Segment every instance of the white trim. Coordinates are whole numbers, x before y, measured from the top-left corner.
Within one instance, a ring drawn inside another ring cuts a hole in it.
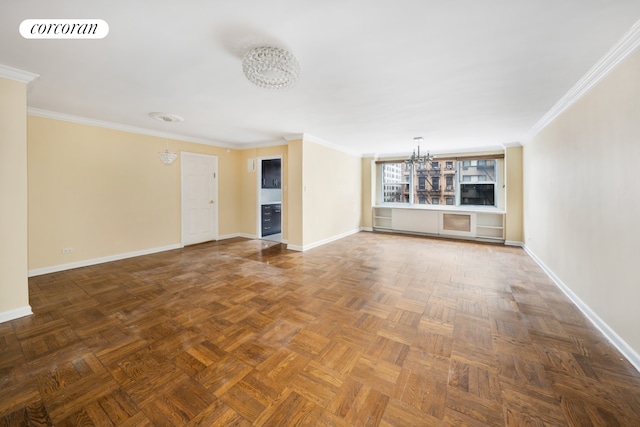
[[[359,228],[325,239],[308,245],[300,246],[288,244],[286,249],[303,252],[338,240],[360,232],[360,228]]]
[[[502,145],[506,150],[506,148],[521,147],[522,145],[522,143],[518,142],[506,142],[508,143],[503,143]]]
[[[517,241],[511,241],[505,240],[504,243],[507,246],[512,246],[524,248],[524,243]]]
[[[204,145],[240,150],[244,149],[237,145],[224,143],[207,139],[167,132],[159,131],[94,119],[56,112],[29,107],[27,110],[28,115],[75,123],[104,128],[127,132],[177,140],[196,143]]]
[[[307,133],[303,133],[299,134],[295,134],[285,135],[284,137],[287,141],[287,143],[291,141],[300,140],[311,142],[320,145],[333,149],[337,151],[357,157],[362,157],[362,153],[354,151],[314,136]]]
[[[183,248],[182,245],[178,244],[164,246],[137,251],[119,254],[103,257],[86,260],[65,264],[35,269],[28,271],[28,276],[32,277],[57,272],[83,267],[105,263],[120,260],[172,250]]]
[[[37,74],[15,68],[0,64],[0,78],[4,78],[13,80],[28,84],[40,76]]]
[[[590,89],[596,85],[611,71],[640,45],[640,21],[637,21],[631,28],[585,75],[531,128],[527,137],[529,140],[544,128],[574,103],[587,93]]]
[[[524,250],[545,272],[565,294],[577,307],[593,324],[623,355],[640,373],[640,355],[627,343],[610,327],[585,303],[548,267],[543,263],[527,245],[524,245]]]
[[[372,232],[373,232],[373,227],[360,227],[359,231]]]
[[[270,147],[283,146],[287,145],[288,141],[280,139],[276,140],[259,142],[254,143],[242,144],[242,147],[237,149],[245,150],[249,149],[264,148]]]
[[[0,313],[0,323],[2,323],[33,314],[31,308],[28,304],[27,306],[12,310]]]
[[[257,239],[257,237],[258,236],[245,233],[234,233],[230,234],[224,235],[217,237],[217,241],[230,239],[239,237],[249,239]]]

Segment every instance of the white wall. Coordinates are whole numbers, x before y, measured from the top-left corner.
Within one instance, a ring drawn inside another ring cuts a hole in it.
[[[630,347],[632,360],[640,354],[640,276],[638,272],[640,237],[640,51],[636,50],[584,96],[570,107],[526,144],[523,151],[524,185],[524,230],[526,247],[565,285],[599,318]]]

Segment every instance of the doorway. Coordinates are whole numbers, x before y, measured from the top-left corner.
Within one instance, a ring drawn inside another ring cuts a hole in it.
[[[258,237],[267,240],[282,242],[282,156],[268,157],[258,158]]]
[[[182,246],[205,242],[217,239],[218,231],[218,158],[215,156],[184,152],[181,152],[181,186]]]

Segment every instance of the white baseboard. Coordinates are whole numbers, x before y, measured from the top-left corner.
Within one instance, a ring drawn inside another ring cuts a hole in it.
[[[511,241],[505,240],[504,244],[507,246],[514,246],[524,248],[524,243],[517,241]]]
[[[308,245],[300,246],[288,244],[286,249],[297,251],[301,251],[301,252],[309,250],[323,245],[343,238],[360,232],[359,228],[325,239]]]
[[[373,227],[360,227],[359,231],[373,232]]]
[[[71,263],[52,266],[29,270],[27,276],[32,277],[57,272],[83,267],[109,262],[146,255],[182,248],[181,244],[175,244],[166,246],[131,252],[103,257],[80,261]]]
[[[0,323],[6,322],[12,320],[33,314],[30,306],[28,304],[27,306],[12,310],[0,313]]]
[[[218,236],[216,240],[219,241],[219,240],[223,240],[240,237],[250,239],[255,239],[258,237],[255,235],[253,235],[245,233],[231,233],[233,234],[221,235],[223,236]]]
[[[545,272],[578,308],[593,324],[624,356],[640,373],[640,355],[610,327],[585,303],[549,268],[538,258],[528,246],[524,245],[523,247],[526,252]]]

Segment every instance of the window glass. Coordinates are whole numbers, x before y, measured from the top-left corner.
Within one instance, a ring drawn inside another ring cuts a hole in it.
[[[438,161],[434,160],[423,163],[417,163],[413,166],[402,161],[381,164],[381,172],[382,203],[393,203],[474,206],[496,206],[497,200],[497,175],[499,160],[494,159],[448,160]]]
[[[403,162],[399,162],[397,163],[386,163],[382,165],[382,179],[383,203],[409,203],[410,168]]]

